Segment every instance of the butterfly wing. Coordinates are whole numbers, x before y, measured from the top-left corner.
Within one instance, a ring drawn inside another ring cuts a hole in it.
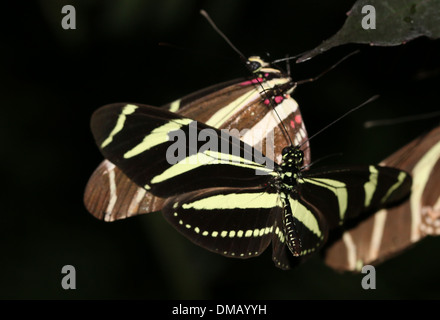
[[[269,245],[276,231],[275,218],[277,214],[273,210],[279,210],[280,203],[278,195],[275,190],[270,190],[266,187],[244,189],[230,188],[220,188],[206,189],[183,194],[166,201],[163,209],[163,213],[168,222],[194,243],[206,249],[230,257],[247,258],[260,255]]]
[[[354,166],[345,168],[332,168],[304,171],[296,186],[289,195],[283,195],[284,203],[284,226],[287,246],[295,257],[304,257],[318,250],[327,240],[329,231],[341,226],[351,219],[357,218],[364,213],[399,201],[408,195],[411,187],[411,178],[408,173],[390,167],[370,166]]]
[[[233,80],[198,91],[163,107],[169,110],[211,125],[221,129],[236,129],[241,132],[248,128],[246,136],[243,134],[239,137],[260,151],[265,150],[265,155],[279,162],[282,150],[289,142],[282,130],[287,130],[289,136],[294,138],[297,143],[302,145],[306,164],[310,163],[310,151],[307,141],[307,134],[298,105],[289,95],[285,95],[284,107],[278,111],[284,114],[282,126],[277,115],[271,110],[271,106],[264,104],[261,98],[260,87],[250,81],[240,80]],[[86,207],[96,218],[112,221],[140,214],[161,210],[164,199],[155,196],[133,182],[117,167],[108,160],[104,160],[89,179],[85,192],[84,201]],[[266,89],[271,87],[275,88],[285,82],[284,78],[267,83],[264,87],[269,95],[271,90]],[[267,138],[273,138],[273,143],[267,143]],[[262,130],[265,135],[260,139]],[[271,146],[275,146],[272,151]]]
[[[181,193],[209,187],[246,187],[262,185],[267,183],[268,177],[264,173],[270,174],[275,165],[271,160],[263,157],[259,159],[259,163],[264,162],[266,166],[253,162],[253,148],[238,139],[206,125],[161,109],[145,105],[119,104],[114,104],[100,108],[93,114],[91,124],[95,140],[104,156],[117,166],[133,181],[155,195],[168,197]],[[169,138],[173,136],[177,137],[176,142]]]
[[[364,213],[384,207],[388,206],[404,199],[410,192],[412,180],[410,175],[406,172],[391,167],[387,167],[372,165],[363,165],[340,168],[329,168],[304,172],[302,180],[300,184],[300,197],[309,203],[315,204],[317,210],[323,214],[327,222],[330,229],[334,229],[350,220],[358,217]]]
[[[360,271],[360,267],[366,264],[377,264],[395,255],[413,245],[428,235],[440,235],[440,190],[438,186],[440,182],[440,126],[417,138],[391,155],[381,163],[411,172],[413,179],[412,191],[409,199],[399,205],[378,211],[352,228],[344,232],[341,238],[334,242],[325,252],[325,262],[330,266],[339,270]]]

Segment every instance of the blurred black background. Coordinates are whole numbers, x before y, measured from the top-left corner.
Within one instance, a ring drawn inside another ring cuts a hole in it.
[[[124,101],[161,105],[206,86],[248,75],[239,58],[199,14],[200,9],[206,9],[220,28],[245,55],[259,54],[279,58],[312,49],[340,29],[354,1],[219,1],[171,0],[155,1],[41,0],[27,3],[9,1],[2,11],[0,51],[0,118],[2,202],[0,221],[0,299],[193,299],[198,298],[285,299],[393,299],[440,298],[440,238],[426,239],[401,255],[377,267],[377,289],[365,291],[361,286],[362,275],[342,274],[329,269],[318,256],[290,271],[281,271],[274,267],[269,250],[259,258],[245,260],[228,259],[204,250],[192,244],[166,223],[159,212],[109,224],[96,220],[85,210],[82,199],[87,180],[102,158],[93,140],[88,122],[93,111],[104,104]],[[334,49],[305,63],[292,66],[293,79],[299,80],[318,75],[353,50],[361,49],[361,53],[349,59],[318,81],[299,87],[294,96],[300,105],[310,135],[332,120],[375,94],[381,94],[380,99],[336,124],[312,142],[312,155],[315,160],[329,154],[343,154],[330,160],[340,163],[375,163],[439,122],[438,118],[364,130],[363,123],[368,120],[414,115],[439,110],[440,42],[421,38],[398,47],[381,48],[362,45],[349,45]],[[61,9],[66,3],[76,7],[76,30],[63,30]],[[76,290],[63,290],[61,268],[69,264],[76,268]],[[173,46],[158,46],[161,41]]]

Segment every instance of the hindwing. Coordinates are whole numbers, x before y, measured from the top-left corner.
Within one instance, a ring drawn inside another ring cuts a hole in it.
[[[206,189],[183,194],[168,200],[163,209],[163,213],[166,219],[184,235],[199,246],[214,252],[227,256],[239,258],[247,258],[260,255],[269,245],[273,237],[281,226],[275,226],[276,215],[274,211],[279,210],[281,204],[276,190],[264,187],[256,188],[222,188]]]

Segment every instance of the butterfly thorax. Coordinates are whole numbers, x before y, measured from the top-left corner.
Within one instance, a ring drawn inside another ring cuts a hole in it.
[[[298,179],[300,178],[301,170],[304,160],[304,155],[302,150],[297,147],[290,146],[284,148],[282,152],[282,162],[280,166],[280,186],[282,191],[288,192],[296,189]]]

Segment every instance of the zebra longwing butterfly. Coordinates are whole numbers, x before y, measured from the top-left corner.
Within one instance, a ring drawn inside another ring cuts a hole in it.
[[[306,166],[310,161],[310,152],[306,131],[298,105],[288,94],[296,87],[289,77],[278,69],[273,68],[258,57],[250,57],[247,62],[256,78],[234,80],[213,86],[196,92],[162,107],[168,110],[210,125],[219,129],[235,129],[240,132],[245,129],[249,129],[246,134],[239,137],[260,151],[265,150],[266,156],[280,162],[282,149],[290,143],[287,136],[294,137],[295,143],[301,145],[304,153],[304,162]],[[157,197],[134,183],[117,167],[108,160],[104,160],[90,177],[85,191],[84,200],[85,205],[89,212],[99,219],[107,221],[112,221],[150,212],[158,211],[163,207],[164,198]],[[266,96],[275,95],[284,102],[277,108],[278,117],[267,102]],[[266,143],[266,137],[273,137],[271,143]],[[267,92],[262,95],[262,90]]]
[[[361,222],[355,227],[344,232],[341,238],[330,246],[325,252],[325,260],[328,265],[336,269],[346,271],[360,271],[364,264],[378,264],[395,255],[429,235],[440,235],[440,126],[417,138],[384,160],[381,164],[388,165],[410,172],[413,178],[412,192],[410,198],[398,206],[387,209],[383,209]]]
[[[92,116],[91,126],[96,142],[104,156],[122,170],[130,179],[156,196],[166,197],[162,211],[165,217],[172,225],[193,242],[207,249],[229,257],[246,258],[260,255],[272,241],[273,252],[272,258],[278,268],[289,269],[287,249],[296,257],[306,257],[321,247],[327,239],[329,231],[338,227],[347,220],[368,211],[399,201],[409,193],[412,178],[405,172],[390,167],[366,166],[336,167],[304,170],[304,155],[299,146],[290,145],[283,149],[281,165],[264,156],[255,161],[256,150],[243,141],[225,134],[211,126],[171,112],[150,106],[129,104],[112,104],[98,109]],[[168,156],[177,150],[169,134],[176,136],[186,155],[173,162]],[[284,102],[275,95],[267,95],[271,105],[276,109]],[[226,150],[217,148],[226,145]]]

